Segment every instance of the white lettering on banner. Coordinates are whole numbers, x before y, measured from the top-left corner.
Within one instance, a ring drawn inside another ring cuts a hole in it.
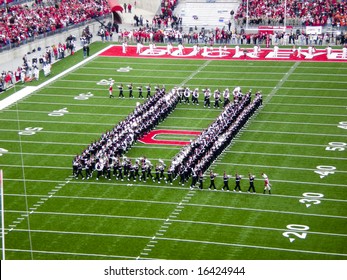
[[[259,56],[256,56],[253,51],[251,52],[247,52],[246,55],[248,57],[257,59],[255,58],[259,58]]]
[[[153,48],[153,53],[149,53],[151,52],[150,49],[147,49],[140,53],[140,55],[145,56],[161,56],[166,54],[166,50],[164,49],[159,49],[155,48],[154,50]]]
[[[225,57],[229,56],[230,52],[222,50],[224,51],[220,52],[219,50],[211,50],[213,51],[208,51],[204,53],[202,53],[202,56],[207,57],[216,58],[221,57]]]
[[[177,58],[192,57],[215,58],[225,58],[244,59],[242,58],[256,59],[289,60],[293,58],[293,50],[289,49],[279,49],[276,57],[273,50],[269,49],[264,49],[259,52],[257,56],[254,54],[253,49],[244,49],[247,51],[245,53],[242,49],[237,52],[237,48],[233,49],[228,49],[228,51],[217,48],[211,49],[209,48],[205,50],[202,47],[199,53],[192,48],[187,48],[183,49],[185,53],[181,55],[179,50],[175,49],[169,56]],[[327,59],[326,52],[322,50],[315,50],[310,55],[307,49],[301,51],[302,59],[309,60],[321,60],[321,59],[330,61],[335,60],[347,61],[347,58],[342,58],[342,52],[339,50],[334,50],[331,55]],[[166,49],[162,48],[155,48],[151,51],[148,47],[138,55],[142,56],[155,57],[166,56],[168,55]],[[108,80],[102,80],[96,84],[100,85],[109,85],[111,82]],[[133,69],[125,67],[126,68],[121,68],[125,73]]]
[[[269,52],[266,56],[265,58],[268,59],[275,59],[273,58],[282,59],[290,59],[291,55],[292,55],[292,51],[281,51],[279,50],[277,54],[277,57],[275,57],[275,52],[273,51]]]
[[[244,52],[243,51],[239,51],[234,53],[236,54],[232,57],[235,58],[239,58],[243,56],[244,56]]]
[[[328,58],[329,59],[333,59],[337,60],[335,59],[343,60],[347,60],[347,58],[342,58],[342,52],[336,53],[338,52],[333,52],[333,54],[332,52]]]
[[[301,52],[301,54],[305,56],[305,59],[312,59],[314,57],[322,55],[326,55],[326,53],[324,52],[318,52],[310,55],[309,53],[305,52]]]
[[[171,55],[171,56],[178,57],[189,57],[196,56],[197,54],[197,52],[196,51],[192,51],[188,54],[184,54],[180,55],[179,53],[181,52],[178,50],[176,50],[172,52]]]

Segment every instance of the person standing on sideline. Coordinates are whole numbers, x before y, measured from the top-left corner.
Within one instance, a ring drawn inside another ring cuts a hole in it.
[[[224,185],[223,185],[222,190],[223,192],[225,188],[226,190],[229,191],[230,191],[228,184],[229,177],[226,173],[224,170],[223,179]]]
[[[329,59],[332,53],[332,49],[330,45],[326,48],[326,55],[328,59]]]
[[[143,46],[141,42],[138,42],[137,45],[136,54],[140,54],[142,52],[142,48]]]
[[[278,52],[279,48],[278,45],[275,45],[273,50],[274,52],[274,58],[277,58],[278,56]]]
[[[216,174],[214,174],[211,170],[210,172],[210,184],[209,189],[210,191],[213,187],[214,190],[216,190],[215,184],[215,180]]]
[[[250,185],[249,184],[248,194],[252,189],[253,193],[256,193],[254,185],[254,182],[255,176],[250,173],[249,174],[249,183]]]
[[[111,82],[109,88],[109,98],[114,98],[113,93],[113,82]]]
[[[127,50],[127,43],[125,40],[122,44],[122,53],[125,54],[126,54]]]
[[[238,190],[240,193],[241,191],[240,185],[241,177],[237,172],[235,175],[235,187],[233,191],[234,191],[234,192]]]
[[[267,175],[264,173],[262,173],[262,177],[264,178],[264,189],[263,193],[264,195],[267,190],[270,195],[271,193],[271,184],[269,183],[269,179]]]
[[[178,46],[178,55],[182,56],[183,54],[184,47],[183,47],[182,43],[179,43]]]
[[[167,46],[166,50],[168,55],[171,55],[173,48],[172,44],[170,41],[167,45]]]

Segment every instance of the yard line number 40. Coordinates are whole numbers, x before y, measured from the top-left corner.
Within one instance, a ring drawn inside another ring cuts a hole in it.
[[[319,174],[321,179],[329,175],[330,174],[334,174],[337,167],[333,166],[324,165],[320,165],[315,168],[317,168],[314,172],[318,174]],[[340,152],[345,151],[345,150],[347,147],[347,143],[341,142],[329,142],[327,147],[324,149],[327,151],[336,151]],[[346,122],[346,126],[347,128],[347,124]]]

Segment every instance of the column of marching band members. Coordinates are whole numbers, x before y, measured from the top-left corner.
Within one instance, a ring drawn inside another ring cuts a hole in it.
[[[122,172],[123,167],[120,169],[120,158],[136,141],[155,127],[160,122],[165,119],[176,106],[178,102],[178,96],[176,88],[166,94],[164,86],[160,89],[158,88],[156,93],[152,96],[143,104],[136,107],[133,113],[128,116],[111,130],[103,134],[99,140],[92,143],[83,151],[81,155],[77,155],[73,160],[73,176],[77,179],[81,176],[83,179],[92,177],[94,170],[97,173],[96,178],[98,180],[100,176],[104,176],[108,179],[111,179],[111,170],[113,167],[113,172],[117,174],[117,178],[123,179],[123,175],[128,176],[128,169],[124,168],[124,175]],[[130,165],[129,176],[131,175],[131,171],[132,165]]]
[[[175,178],[179,176],[180,178],[180,184],[184,185],[192,175],[191,188],[194,188],[199,178],[230,143],[235,136],[262,103],[262,98],[261,93],[257,92],[252,102],[251,97],[251,92],[249,92],[243,96],[242,94],[233,102],[229,102],[225,107],[223,111],[215,121],[204,131],[191,144],[184,147],[182,149],[173,160],[170,167]]]
[[[165,88],[158,89],[155,95],[151,97],[144,104],[137,106],[134,112],[112,130],[102,135],[99,141],[93,142],[81,155],[77,155],[73,161],[73,174],[77,180],[80,177],[90,179],[95,172],[97,181],[101,176],[111,181],[112,174],[117,180],[140,181],[146,182],[147,178],[159,183],[163,181],[172,185],[174,180],[179,179],[179,183],[183,185],[192,177],[191,188],[193,188],[198,184],[201,190],[203,187],[204,173],[229,144],[239,131],[262,103],[262,96],[259,90],[251,101],[251,90],[244,95],[239,86],[233,90],[233,101],[229,102],[229,92],[227,88],[223,93],[225,97],[223,111],[209,127],[201,133],[199,137],[183,148],[174,158],[164,174],[167,165],[160,159],[155,166],[153,175],[152,171],[154,167],[150,160],[145,157],[136,159],[126,158],[124,154],[136,140],[152,129],[170,113],[180,101],[184,100],[184,92],[190,89],[184,88],[175,88],[165,95]],[[224,172],[223,179],[224,185],[222,189],[230,190],[225,182],[231,177]],[[211,185],[216,176],[211,170],[210,175]],[[206,104],[206,93],[210,90],[206,88],[204,102]],[[254,179],[254,175],[250,175],[250,181]],[[236,173],[235,179],[240,178]],[[228,99],[224,93],[228,92]],[[214,94],[219,93],[217,89]],[[216,189],[213,183],[212,188]]]

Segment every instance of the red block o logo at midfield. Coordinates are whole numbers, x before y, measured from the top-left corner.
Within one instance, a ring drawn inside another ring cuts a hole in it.
[[[158,145],[170,145],[183,146],[191,143],[188,141],[168,140],[163,140],[155,139],[156,136],[161,135],[191,135],[196,136],[201,134],[201,132],[199,131],[176,130],[175,130],[153,130],[140,139],[138,141],[145,144]]]

